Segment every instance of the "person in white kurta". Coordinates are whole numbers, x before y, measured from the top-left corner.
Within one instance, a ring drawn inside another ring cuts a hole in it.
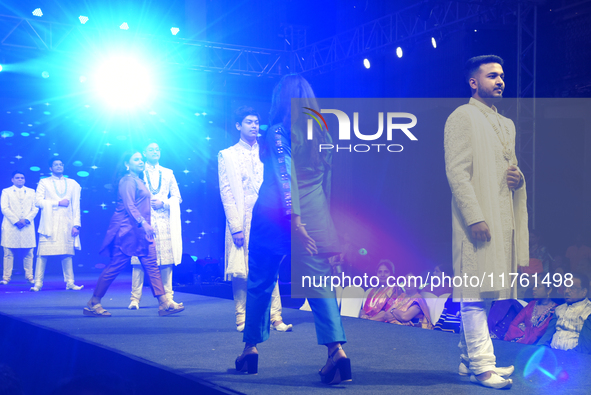
[[[48,256],[61,256],[61,260],[66,290],[79,290],[83,288],[74,284],[74,277],[72,261],[75,251],[81,248],[79,235],[81,226],[80,209],[80,200],[81,186],[75,181],[63,176],[64,164],[60,159],[50,159],[51,176],[40,180],[36,192],[36,205],[41,211],[40,225],[38,229],[39,241],[35,271],[35,281],[31,291],[40,291],[43,285],[44,274]]]
[[[13,186],[2,190],[1,199],[1,209],[3,216],[1,242],[4,251],[3,266],[3,274],[1,284],[7,284],[11,279],[15,254],[23,256],[23,264],[26,278],[29,282],[34,283],[33,274],[33,250],[36,245],[34,217],[35,218],[39,210],[35,205],[35,190],[25,187],[25,177],[23,173],[15,171],[11,179]]]
[[[515,127],[512,121],[499,114],[493,103],[502,98],[504,88],[502,59],[493,55],[469,59],[467,66],[468,82],[473,92],[469,104],[461,106],[452,113],[446,122],[444,135],[446,171],[452,195],[453,258],[455,275],[469,278],[485,279],[480,283],[473,282],[454,288],[454,298],[461,301],[462,324],[460,341],[461,357],[459,371],[461,375],[471,374],[471,381],[492,388],[509,388],[513,383],[507,377],[514,371],[513,366],[497,368],[492,342],[489,335],[484,299],[514,298],[516,289],[510,287],[511,273],[518,273],[517,266],[527,266],[529,261],[526,199],[524,178],[517,167],[515,151]]]
[[[232,281],[237,331],[243,331],[245,324],[248,267],[248,246],[253,209],[258,197],[258,192],[263,180],[263,165],[259,157],[259,147],[257,140],[259,129],[259,116],[251,107],[240,107],[236,112],[236,127],[240,132],[240,141],[233,146],[219,152],[218,157],[218,169],[221,197],[226,217],[225,248],[225,278]],[[282,331],[290,331],[293,326],[284,324],[281,315],[281,303],[278,282],[272,292],[271,321],[275,330]]]
[[[144,181],[152,196],[151,201],[151,224],[155,231],[155,244],[157,256],[157,260],[160,270],[165,292],[169,299],[173,301],[172,272],[173,266],[180,264],[182,259],[182,247],[180,205],[182,201],[178,184],[172,170],[159,165],[160,149],[157,143],[150,143],[143,152],[146,162],[144,173]],[[144,281],[144,270],[137,257],[133,257],[132,262],[133,267],[131,301],[128,309],[139,309],[139,303],[141,298]]]

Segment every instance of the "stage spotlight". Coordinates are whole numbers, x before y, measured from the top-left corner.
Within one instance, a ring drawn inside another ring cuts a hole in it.
[[[431,43],[433,47],[433,48],[437,48],[437,42],[435,38],[433,37],[431,37]]]
[[[3,67],[0,63],[0,73],[3,69]]]
[[[151,84],[151,77],[149,72],[143,64],[137,60],[125,57],[118,57],[109,60],[99,68],[93,79],[95,93],[104,100],[109,106],[129,108],[140,105],[152,96],[153,90]]]
[[[176,35],[180,30],[180,29],[176,27],[173,27],[169,30],[171,30],[172,35]]]
[[[396,52],[397,57],[400,58],[403,56],[403,52],[401,47],[397,47]]]
[[[80,15],[79,18],[78,18],[81,24],[85,24],[89,19],[88,17]]]
[[[83,75],[79,77],[79,81],[82,83],[86,82],[87,81],[87,77]]]
[[[40,8],[36,8],[32,13],[34,16],[41,17],[43,16],[42,10]]]
[[[363,64],[366,69],[369,69],[370,67],[370,62],[366,57],[363,61]]]
[[[124,30],[128,30],[129,28],[128,24],[125,22],[120,25],[120,29]]]
[[[46,79],[49,78],[49,73],[47,71],[43,71],[42,73],[42,77]]]

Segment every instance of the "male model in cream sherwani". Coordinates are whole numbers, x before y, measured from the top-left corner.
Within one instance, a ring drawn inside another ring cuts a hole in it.
[[[218,168],[221,198],[226,216],[225,261],[225,270],[226,278],[232,281],[233,295],[235,303],[236,323],[237,331],[243,331],[245,322],[248,264],[248,245],[253,208],[258,197],[259,189],[263,181],[263,165],[259,157],[259,146],[257,142],[257,138],[259,131],[259,116],[251,107],[241,107],[235,113],[236,127],[240,134],[240,139],[237,144],[227,149],[220,151],[218,157]],[[272,293],[271,320],[274,329],[281,331],[291,331],[292,325],[283,324],[281,314],[281,302],[278,283]]]
[[[44,274],[48,256],[61,256],[62,269],[67,290],[79,290],[83,288],[74,284],[74,278],[72,260],[75,249],[80,250],[80,240],[79,236],[81,224],[80,215],[80,197],[81,187],[77,182],[63,176],[64,164],[60,159],[50,159],[49,163],[52,176],[40,180],[36,192],[36,204],[41,211],[40,225],[38,229],[39,237],[34,285],[30,291],[40,291],[43,285]]]
[[[35,190],[25,187],[25,175],[21,172],[15,171],[11,179],[13,186],[2,190],[1,199],[1,210],[4,217],[2,223],[2,227],[1,244],[4,250],[3,269],[3,274],[1,284],[8,284],[11,279],[14,260],[14,256],[20,253],[23,257],[23,264],[26,278],[29,282],[34,283],[33,276],[33,250],[36,244],[34,218],[35,218],[39,210],[35,205]]]
[[[172,170],[161,166],[159,160],[161,155],[159,146],[155,143],[149,143],[143,153],[146,160],[144,174],[144,180],[152,196],[151,201],[151,224],[155,231],[155,244],[157,256],[157,260],[160,270],[165,292],[169,299],[173,301],[172,272],[173,266],[180,264],[182,259],[182,246],[180,205],[182,201],[178,185]],[[144,281],[144,270],[136,256],[132,260],[133,268],[131,302],[128,309],[139,309],[139,303],[141,298]]]
[[[461,106],[450,115],[445,126],[445,157],[447,178],[452,191],[453,255],[455,276],[462,276],[484,278],[484,282],[478,286],[469,283],[454,289],[454,298],[460,299],[462,319],[460,346],[461,352],[460,375],[471,375],[471,381],[492,388],[509,388],[513,380],[506,378],[513,373],[513,366],[497,368],[493,347],[488,330],[484,299],[515,298],[515,288],[510,287],[510,273],[518,273],[518,265],[527,266],[529,259],[526,197],[523,177],[517,166],[515,151],[515,127],[512,121],[499,114],[493,103],[501,99],[505,84],[501,58],[491,55],[475,57],[469,60],[466,66],[467,79],[472,91],[472,97],[468,104]],[[500,281],[503,274],[506,281]]]

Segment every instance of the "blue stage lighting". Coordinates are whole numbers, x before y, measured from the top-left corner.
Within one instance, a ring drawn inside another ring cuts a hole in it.
[[[172,34],[175,35],[180,31],[180,29],[176,27],[173,27],[170,29]]]
[[[36,8],[32,13],[34,16],[41,17],[43,16],[42,10],[40,8]]]
[[[0,73],[3,69],[3,67],[1,64],[0,67]]]
[[[367,70],[368,69],[370,68],[370,62],[366,57],[363,61],[364,66]]]
[[[46,79],[47,78],[49,78],[49,73],[47,71],[43,71],[42,73],[42,77]]]
[[[140,105],[147,100],[153,95],[150,72],[143,65],[141,61],[126,57],[117,57],[109,60],[100,67],[92,79],[95,93],[105,101],[109,106],[128,108]]]
[[[128,30],[129,28],[128,24],[126,23],[128,22],[125,22],[120,25],[120,29],[124,30]]]
[[[403,52],[401,47],[397,47],[396,52],[397,57],[400,58],[403,56]]]
[[[433,36],[431,39],[431,43],[433,47],[433,48],[437,48],[437,43],[435,38]]]
[[[84,24],[90,19],[86,16],[80,15],[79,18],[78,18],[81,24]]]

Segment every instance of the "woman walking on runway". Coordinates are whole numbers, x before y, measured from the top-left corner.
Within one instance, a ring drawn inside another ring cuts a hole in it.
[[[307,140],[307,118],[301,111],[293,115],[291,111],[291,98],[299,98],[301,106],[318,111],[318,106],[313,92],[308,82],[299,75],[286,75],[274,89],[270,115],[272,125],[261,140],[260,154],[264,167],[264,178],[253,213],[250,244],[246,323],[243,339],[245,346],[243,353],[235,360],[236,370],[251,373],[258,373],[258,351],[256,345],[268,339],[270,330],[269,313],[272,291],[275,286],[281,261],[287,255],[292,255],[293,281],[300,281],[299,276],[321,277],[332,274],[329,258],[339,252],[336,232],[328,209],[327,188],[330,178],[330,158],[326,151],[318,152],[318,143],[330,143],[331,139],[328,133],[313,125],[313,139]],[[346,339],[334,293],[328,288],[303,289],[313,311],[318,343],[328,348],[328,360],[319,373],[323,383],[334,384],[351,380],[351,364],[342,348]],[[292,246],[292,232],[295,240]]]
[[[104,269],[99,278],[92,297],[83,311],[84,315],[96,317],[111,317],[110,313],[101,306],[101,299],[105,294],[113,281],[126,265],[130,263],[132,256],[138,256],[141,264],[148,275],[154,296],[159,299],[159,315],[164,316],[182,311],[185,307],[168,299],[165,293],[159,269],[156,262],[156,251],[154,245],[154,230],[150,224],[150,199],[151,195],[141,178],[144,168],[144,161],[139,151],[132,151],[124,155],[122,162],[126,170],[120,169],[123,174],[119,181],[118,188],[118,199],[116,209],[113,215],[104,241],[100,253],[108,252],[111,258],[110,264]]]

